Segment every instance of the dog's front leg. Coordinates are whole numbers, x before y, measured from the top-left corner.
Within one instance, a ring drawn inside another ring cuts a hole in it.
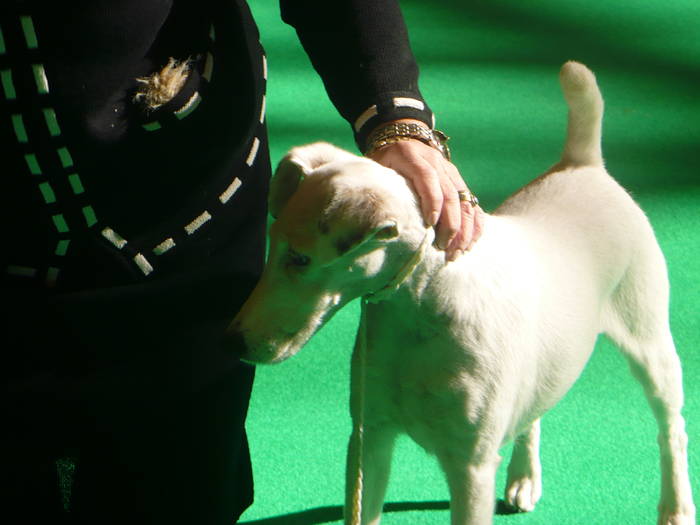
[[[497,452],[497,447],[493,450],[468,457],[461,453],[455,454],[451,450],[438,452],[438,459],[446,475],[450,494],[451,525],[491,525],[493,518],[495,495],[495,483],[496,471],[501,459]]]
[[[356,425],[349,442],[347,459],[346,480],[345,525],[379,525],[384,497],[388,481],[393,448],[397,433],[393,427],[385,424],[381,425],[371,425],[364,424],[361,429]],[[361,514],[361,520],[358,520],[357,512]]]
[[[510,462],[508,466],[508,474],[505,495],[506,503],[517,510],[529,512],[533,510],[542,493],[542,484],[541,465],[539,457],[540,429],[540,420],[538,419],[522,434],[516,438]]]
[[[381,368],[372,362],[373,350],[372,341],[367,339],[367,316],[363,313],[351,363],[351,378],[350,411],[353,424],[353,429],[348,445],[346,471],[346,493],[344,513],[346,525],[379,525],[384,497],[388,481],[392,454],[395,441],[399,431],[389,418],[385,382],[382,378]]]

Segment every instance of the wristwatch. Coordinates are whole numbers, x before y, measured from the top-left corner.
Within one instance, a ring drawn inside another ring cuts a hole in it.
[[[377,128],[368,136],[367,143],[367,147],[365,151],[366,156],[388,145],[404,140],[416,139],[440,151],[447,160],[450,160],[450,152],[447,142],[449,139],[443,132],[430,128],[426,125],[412,122],[394,122]]]

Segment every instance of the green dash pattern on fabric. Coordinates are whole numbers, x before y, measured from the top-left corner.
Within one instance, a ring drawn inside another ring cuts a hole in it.
[[[43,66],[42,64],[33,64],[32,68],[37,89],[39,94],[48,94],[49,92],[48,80]]]
[[[63,239],[58,241],[55,251],[55,254],[59,256],[64,256],[67,252],[67,251],[70,241],[69,239]]]
[[[56,228],[59,233],[65,233],[69,231],[69,227],[62,214],[57,214],[52,216],[53,222]]]
[[[13,114],[11,117],[13,126],[18,142],[23,143],[28,143],[28,138],[23,118],[21,114]]]
[[[12,73],[10,69],[5,69],[0,71],[0,81],[2,84],[4,95],[7,100],[16,100],[16,93],[12,77]]]
[[[51,108],[45,108],[43,111],[44,117],[51,136],[55,137],[60,135],[61,133],[60,127],[59,127],[55,111]]]
[[[28,16],[21,16],[20,19],[21,24],[27,46],[30,49],[36,49],[38,46],[38,42],[32,18]]]
[[[97,223],[97,218],[93,208],[89,205],[82,208],[82,211],[86,221],[88,227],[90,227]]]
[[[7,267],[6,272],[12,275],[26,277],[35,277],[37,269],[31,267],[12,265]]]
[[[39,188],[46,203],[51,204],[56,202],[56,197],[54,192],[52,188],[48,182],[44,182],[39,184]]]
[[[6,49],[5,42],[2,30],[0,27],[0,55],[4,54],[6,53]]]
[[[185,106],[179,110],[175,112],[175,116],[180,120],[186,117],[192,113],[197,107],[201,101],[201,95],[197,92],[195,92]]]
[[[68,180],[74,193],[79,195],[85,191],[80,178],[78,174],[75,173],[68,176]]]
[[[41,175],[42,172],[37,159],[34,154],[25,154],[25,160],[29,169],[30,173],[33,175]]]
[[[58,149],[57,152],[61,161],[61,165],[65,168],[69,167],[73,165],[73,160],[71,155],[67,148],[63,147]]]
[[[46,282],[48,286],[53,286],[55,285],[59,275],[60,271],[58,268],[53,267],[49,267],[48,272],[47,270]]]

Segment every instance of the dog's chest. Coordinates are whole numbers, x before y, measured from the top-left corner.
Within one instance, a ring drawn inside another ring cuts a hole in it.
[[[484,413],[481,403],[486,397],[488,378],[478,378],[474,372],[483,367],[477,362],[478,358],[456,341],[450,331],[437,323],[405,322],[397,321],[395,316],[393,325],[380,321],[380,316],[374,318],[368,361],[367,388],[370,409],[377,419],[389,419],[425,449],[432,452],[453,439],[464,439],[479,422],[479,415]]]

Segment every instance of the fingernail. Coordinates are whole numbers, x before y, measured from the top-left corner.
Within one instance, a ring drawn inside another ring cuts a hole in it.
[[[437,224],[440,214],[439,216],[439,212],[435,211],[436,212],[432,212],[430,216],[430,224],[431,226],[435,226]]]
[[[436,244],[439,249],[445,251],[450,247],[451,238],[447,237],[445,233],[446,232],[441,232],[436,235]]]

